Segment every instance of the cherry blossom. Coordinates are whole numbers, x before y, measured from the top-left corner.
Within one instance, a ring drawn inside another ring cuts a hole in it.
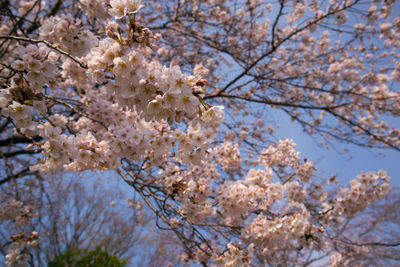
[[[25,1],[9,4],[15,14],[4,15],[0,31],[2,64],[0,81],[1,135],[9,150],[2,150],[10,176],[26,166],[25,172],[42,173],[101,171],[120,177],[155,215],[159,227],[173,232],[182,244],[182,261],[223,266],[284,265],[306,265],[322,260],[334,266],[346,265],[358,257],[365,259],[372,246],[354,242],[342,233],[347,224],[391,192],[390,177],[385,171],[364,170],[346,185],[332,189],[333,178],[317,179],[318,170],[311,157],[297,151],[295,140],[275,138],[274,133],[278,126],[272,123],[271,110],[280,110],[327,147],[334,140],[361,146],[400,150],[400,130],[388,121],[400,115],[400,94],[394,88],[400,79],[398,58],[400,34],[399,18],[393,18],[393,1],[363,5],[355,1],[280,1],[268,4],[263,1],[149,1],[144,4],[139,0],[83,0],[75,7],[71,1],[63,1],[45,13],[42,5],[51,5],[52,1]],[[12,235],[6,264],[27,263],[23,247],[37,244],[38,233]],[[33,208],[17,200],[9,200],[0,211],[0,220],[13,220],[16,226],[28,224]],[[382,247],[397,246],[378,239],[367,243]]]

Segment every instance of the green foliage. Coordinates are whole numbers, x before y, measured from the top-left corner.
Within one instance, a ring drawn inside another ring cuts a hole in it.
[[[53,261],[49,263],[48,267],[94,267],[92,266],[101,267],[121,267],[125,266],[127,261],[123,260],[116,256],[111,254],[111,255],[106,251],[101,250],[98,246],[97,249],[92,251],[88,251],[87,249],[69,250],[62,254],[56,257]]]

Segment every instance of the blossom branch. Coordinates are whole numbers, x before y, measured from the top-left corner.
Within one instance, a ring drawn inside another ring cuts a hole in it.
[[[77,59],[75,58],[67,52],[64,51],[47,41],[45,40],[39,40],[30,38],[14,36],[8,36],[0,35],[0,39],[6,39],[11,40],[22,41],[32,43],[42,43],[61,54],[64,55],[72,60],[76,63],[82,68],[87,69],[87,65],[81,62]]]

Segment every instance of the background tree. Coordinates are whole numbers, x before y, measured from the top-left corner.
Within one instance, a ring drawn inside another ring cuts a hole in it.
[[[108,251],[103,251],[99,248],[95,249],[97,250],[91,251],[83,250],[79,250],[72,251],[70,250],[59,256],[57,256],[55,260],[49,263],[49,267],[54,267],[75,266],[97,266],[108,267],[106,266],[115,267],[121,267],[126,265],[126,260],[120,260],[117,256],[113,255],[109,255]]]
[[[12,221],[3,222],[0,226],[0,232],[2,237],[1,250],[3,257],[7,255],[12,244],[10,238],[11,234],[36,232],[37,244],[31,247],[29,243],[19,248],[27,257],[26,259],[31,266],[46,266],[51,262],[60,264],[65,260],[64,265],[70,261],[76,260],[75,265],[79,261],[84,265],[91,260],[111,260],[117,264],[122,263],[135,264],[135,262],[148,263],[161,259],[173,261],[167,254],[174,254],[170,250],[178,249],[175,244],[168,244],[169,250],[164,243],[158,240],[162,234],[166,240],[173,240],[170,236],[153,229],[151,222],[151,216],[143,207],[140,200],[129,198],[130,194],[123,190],[116,180],[111,177],[102,177],[94,173],[92,178],[87,177],[84,181],[82,177],[65,173],[61,176],[40,176],[19,180],[19,183],[9,183],[7,188],[3,186],[1,196],[1,202],[6,204],[9,199],[16,199],[29,207],[27,214],[30,218],[29,223],[22,228],[16,227]],[[55,256],[60,256],[57,261]]]
[[[8,188],[3,188],[2,197],[2,203],[6,203],[8,199],[16,199],[23,203],[30,203],[32,217],[28,225],[23,228],[24,232],[36,231],[39,235],[37,245],[23,249],[31,257],[29,261],[35,266],[44,266],[55,259],[56,255],[61,255],[67,251],[87,250],[95,251],[98,247],[121,258],[130,259],[139,254],[135,248],[139,242],[141,246],[151,245],[144,234],[144,228],[149,219],[146,214],[136,209],[134,200],[127,198],[128,202],[123,198],[128,195],[117,188],[118,184],[109,179],[108,184],[114,184],[113,189],[105,187],[103,179],[97,177],[96,181],[87,180],[84,185],[79,177],[72,177],[65,173],[63,178],[54,176],[46,177],[40,176],[31,178],[19,183],[10,183]],[[5,257],[10,246],[9,239],[10,233],[17,233],[23,229],[14,228],[12,222],[8,221],[1,225],[1,234],[5,241],[0,249]]]
[[[2,184],[30,175],[63,171],[112,170],[126,182],[156,216],[155,224],[174,233],[185,251],[182,261],[195,261],[203,265],[213,263],[230,266],[257,265],[285,266],[317,264],[329,257],[332,265],[368,262],[367,250],[382,251],[376,262],[394,263],[399,241],[395,235],[377,237],[373,234],[381,222],[375,217],[366,217],[361,214],[370,204],[388,195],[390,178],[384,171],[359,173],[350,184],[339,189],[330,188],[325,181],[332,182],[335,177],[315,180],[313,161],[300,157],[292,140],[278,140],[273,134],[276,126],[269,120],[281,111],[326,146],[339,141],[365,147],[399,149],[399,130],[390,122],[400,114],[399,77],[400,19],[394,1],[256,1],[167,1],[107,0],[83,1],[2,1],[3,25],[0,30],[2,64],[0,106],[2,110],[1,145],[5,169]],[[371,221],[371,230],[364,230],[355,222],[358,217]],[[9,198],[8,210],[24,209]],[[15,219],[22,214],[9,212],[2,217]],[[383,224],[390,222],[391,218],[383,216]],[[36,237],[23,237],[27,243]],[[352,236],[347,235],[346,229],[351,229]],[[384,205],[382,211],[394,206]]]

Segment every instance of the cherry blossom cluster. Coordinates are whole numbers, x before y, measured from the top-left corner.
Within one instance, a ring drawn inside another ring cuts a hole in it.
[[[306,195],[306,188],[300,184],[296,181],[291,181],[286,183],[285,182],[284,188],[285,186],[285,190],[287,193],[287,199],[294,202],[302,203]]]
[[[224,224],[242,228],[241,233],[244,244],[233,244],[229,245],[233,251],[221,253],[218,247],[213,247],[213,253],[198,252],[203,256],[198,256],[197,260],[201,262],[212,254],[214,260],[228,265],[232,262],[239,262],[243,259],[251,260],[247,257],[251,254],[245,246],[249,245],[257,247],[257,256],[269,257],[278,250],[303,246],[319,247],[323,246],[321,236],[324,231],[314,222],[303,202],[306,196],[306,187],[301,185],[298,181],[289,181],[283,185],[279,182],[273,182],[273,173],[272,168],[258,169],[250,169],[244,180],[230,181],[225,181],[214,190],[212,186],[214,179],[221,179],[215,164],[212,163],[214,156],[218,158],[217,154],[208,154],[202,158],[200,165],[192,167],[188,170],[170,161],[159,174],[159,181],[169,190],[169,194],[176,200],[180,202],[179,212],[184,218],[192,223],[203,223],[214,217],[219,217]],[[298,153],[294,149],[294,145],[291,141],[283,140],[280,145],[286,156],[298,157]],[[283,215],[280,211],[279,216],[275,213],[285,196],[288,200],[289,207]],[[179,228],[182,223],[179,218],[174,218],[170,221],[174,228]],[[215,195],[215,202],[208,198]],[[290,160],[285,163],[289,166],[293,162]],[[270,150],[276,148],[271,145]],[[303,178],[297,178],[301,182]],[[267,233],[265,229],[271,229]],[[274,249],[268,250],[269,246]],[[253,215],[259,213],[258,217]]]
[[[107,88],[122,107],[134,108],[139,112],[143,112],[143,116],[148,120],[154,119],[159,120],[163,118],[168,120],[170,123],[175,120],[180,121],[185,116],[191,118],[196,117],[199,111],[199,99],[197,95],[201,93],[204,82],[193,76],[188,76],[183,74],[178,66],[165,67],[154,61],[150,62],[147,59],[150,54],[149,48],[135,47],[129,47],[125,45],[121,45],[118,41],[111,39],[105,39],[100,41],[99,46],[93,49],[89,55],[88,67],[94,78],[99,82],[104,81],[106,73],[103,71],[111,67],[110,73],[115,77],[111,82],[107,84]]]
[[[251,245],[248,247],[248,251],[243,250],[241,247],[231,242],[226,245],[226,250],[221,254],[220,255],[216,254],[213,258],[214,260],[217,264],[217,266],[227,266],[231,267],[242,266],[250,266],[251,261],[252,257],[253,257],[252,252],[254,245]]]
[[[289,166],[296,171],[297,176],[301,182],[306,182],[312,178],[315,168],[310,160],[306,160],[302,164],[297,151],[295,149],[295,143],[291,140],[286,139],[284,140],[280,140],[277,146],[271,146],[267,149],[264,149],[261,153],[260,159],[260,163],[267,167],[271,167],[276,166],[280,167],[285,166]]]
[[[10,220],[14,220],[14,223],[19,226],[23,226],[29,223],[31,209],[33,208],[28,205],[24,205],[21,201],[17,201],[13,199],[13,200],[10,201],[1,205],[0,216],[0,221]]]
[[[37,94],[41,92],[43,86],[48,86],[55,82],[57,73],[57,62],[59,55],[43,44],[35,45],[30,44],[26,46],[18,46],[15,51],[17,56],[16,60],[12,62],[11,66],[14,70],[19,71],[24,73],[24,78],[25,82],[24,84],[21,78],[15,85],[19,87],[18,89],[27,93],[31,91],[32,94]],[[24,94],[21,91],[20,94]],[[18,92],[13,93],[17,94]]]
[[[224,142],[223,144],[215,148],[215,152],[218,160],[218,164],[219,164],[223,167],[225,171],[230,172],[228,171],[238,172],[240,171],[241,165],[241,158],[238,144],[234,144],[230,142]]]
[[[26,236],[22,233],[11,236],[11,237],[13,241],[7,253],[6,257],[6,261],[5,263],[9,266],[27,266],[27,263],[29,259],[29,255],[25,254],[23,250],[26,246],[37,246],[38,242],[37,240],[39,236],[37,232],[33,231],[30,235]]]
[[[28,11],[32,10],[33,12],[37,12],[39,8],[39,5],[44,6],[45,4],[45,2],[44,1],[40,1],[40,4],[38,4],[38,1],[32,0],[30,1],[21,1],[19,4],[18,13],[22,14],[20,15],[25,15],[29,12]]]
[[[293,211],[274,218],[271,217],[266,214],[260,214],[249,224],[244,228],[243,228],[241,233],[244,239],[249,243],[254,244],[254,246],[258,251],[258,255],[265,257],[274,257],[274,254],[285,249],[291,249],[288,247],[315,246],[317,247],[322,245],[320,238],[323,231],[316,225],[312,224],[311,216],[306,207],[302,204],[289,203],[289,209],[293,209]]]
[[[28,235],[21,231],[11,236],[12,241],[10,246],[5,257],[6,261],[5,263],[9,266],[15,266],[16,263],[18,267],[19,266],[26,266],[30,256],[23,252],[24,246],[33,246],[37,245],[38,233],[35,231]],[[14,225],[18,229],[22,229],[22,227],[28,225],[32,216],[32,207],[14,199],[13,199],[5,203],[0,206],[0,222],[12,220]]]
[[[111,8],[109,10],[109,14],[117,19],[119,19],[130,14],[134,14],[138,12],[143,6],[141,2],[143,1],[139,0],[110,0],[110,4]]]
[[[218,108],[202,107],[200,103],[201,88],[206,84],[204,80],[182,74],[178,66],[164,67],[156,62],[148,62],[149,52],[146,47],[125,44],[113,39],[108,38],[101,40],[97,46],[97,39],[85,29],[80,21],[67,16],[49,18],[41,27],[41,37],[51,42],[60,43],[62,48],[73,55],[83,56],[93,47],[87,57],[88,71],[77,71],[77,66],[69,59],[63,62],[61,76],[66,78],[66,85],[79,85],[88,90],[87,95],[80,102],[88,107],[84,112],[88,115],[76,121],[68,121],[66,117],[53,115],[41,124],[33,123],[32,116],[47,112],[46,105],[39,90],[44,85],[53,86],[56,81],[56,54],[43,44],[18,47],[20,54],[26,55],[25,60],[13,63],[19,71],[28,70],[28,76],[13,79],[17,84],[2,91],[1,101],[3,108],[2,113],[14,119],[20,132],[26,132],[26,127],[30,130],[27,134],[32,135],[37,133],[46,140],[40,147],[45,158],[34,169],[54,172],[64,167],[70,170],[79,171],[90,169],[111,169],[117,167],[119,157],[136,160],[145,155],[151,156],[153,163],[161,163],[169,154],[175,134],[164,123],[142,121],[143,116],[147,121],[154,120],[167,119],[169,123],[187,118],[194,118],[203,115],[199,122],[203,124],[217,125],[221,123],[221,116]],[[195,126],[189,130],[190,143],[183,140],[178,144],[190,150],[181,149],[179,154],[182,161],[199,161],[204,154],[207,148],[202,148],[216,133],[201,132],[200,127]],[[94,79],[98,80],[100,74],[106,79],[104,72],[109,68],[111,76],[106,86],[102,88],[102,93],[92,93],[89,86],[84,86]],[[85,43],[85,49],[74,50],[78,41]],[[111,95],[119,104],[111,104],[106,100]],[[131,9],[138,3],[127,3]],[[32,91],[31,86],[34,82],[37,91]],[[58,91],[54,95],[63,96],[62,92]],[[192,152],[192,145],[197,147]],[[69,90],[65,88],[67,95]]]
[[[53,172],[59,170],[64,167],[72,171],[81,171],[89,169],[113,169],[120,164],[118,159],[122,157],[131,160],[138,160],[146,154],[151,157],[154,163],[165,160],[168,155],[172,145],[172,131],[168,129],[167,125],[160,123],[150,123],[143,121],[135,111],[125,111],[117,105],[101,99],[97,99],[93,97],[88,99],[92,103],[88,108],[87,113],[90,118],[82,117],[77,121],[70,124],[71,129],[78,133],[75,135],[69,135],[65,132],[67,123],[67,118],[57,118],[62,123],[58,125],[54,121],[55,117],[50,117],[48,122],[38,126],[40,136],[47,139],[41,147],[42,153],[46,158],[41,164],[36,167],[43,171],[47,170]],[[103,122],[101,124],[95,121]]]
[[[211,149],[211,143],[216,137],[218,126],[223,120],[223,112],[221,108],[217,106],[209,109],[202,116],[198,125],[189,127],[187,134],[178,129],[175,132],[174,137],[178,150],[173,158],[163,166],[163,170],[159,172],[159,183],[161,183],[172,197],[180,202],[179,212],[190,222],[197,223],[204,221],[205,218],[215,215],[216,210],[212,202],[209,198],[213,191],[213,182],[221,177],[216,165],[213,161],[214,158]],[[187,168],[183,168],[182,164],[187,165]]]
[[[390,178],[385,171],[376,172],[363,172],[358,175],[350,182],[351,188],[342,188],[339,193],[336,202],[330,205],[326,205],[324,209],[329,209],[333,207],[332,216],[340,217],[338,216],[351,217],[356,213],[362,211],[370,204],[378,199],[381,199],[389,193],[391,189],[390,182]]]
[[[95,18],[106,19],[110,17],[108,10],[108,6],[110,1],[106,0],[81,0],[79,3],[80,7],[84,10],[88,17],[93,18]]]
[[[92,47],[96,46],[98,41],[92,32],[85,28],[84,24],[80,20],[75,18],[70,14],[68,15],[63,15],[60,17],[56,16],[48,19],[41,25],[39,34],[42,39],[61,46],[60,48],[74,56],[81,57],[86,55]]]
[[[15,120],[15,125],[23,132],[27,129],[31,129],[35,125],[32,121],[32,114],[33,110],[31,106],[27,105],[20,104],[19,102],[13,101],[12,103],[2,110],[2,114],[6,116],[8,116],[14,120]],[[0,99],[4,101],[4,98]]]

